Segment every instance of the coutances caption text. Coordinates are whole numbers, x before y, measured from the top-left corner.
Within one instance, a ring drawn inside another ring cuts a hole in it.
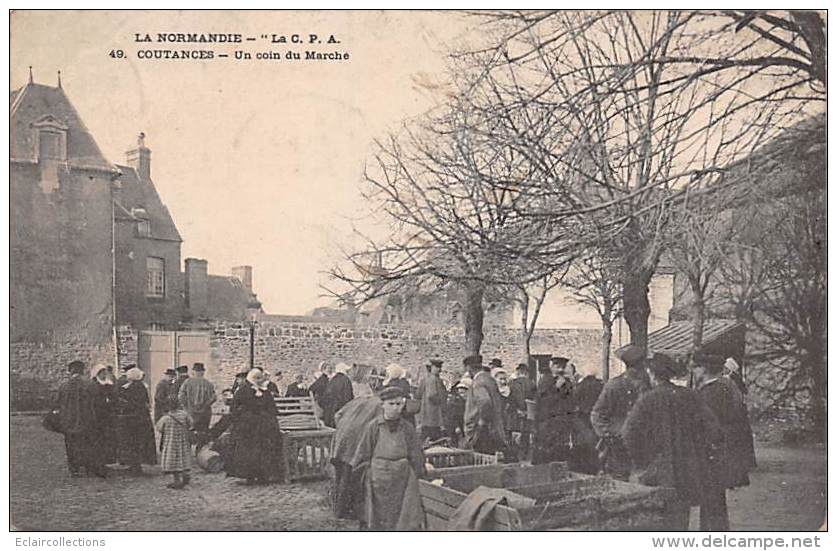
[[[222,62],[278,62],[282,63],[305,62],[345,62],[351,59],[350,53],[343,46],[339,37],[333,34],[307,33],[292,33],[284,34],[270,33],[250,35],[235,33],[169,32],[147,33],[133,33],[130,47],[111,49],[107,54],[114,59],[137,59],[143,61],[187,61],[196,60]]]

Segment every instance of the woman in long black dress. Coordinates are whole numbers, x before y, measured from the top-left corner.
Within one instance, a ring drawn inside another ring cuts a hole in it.
[[[119,410],[119,415],[117,419],[118,435],[118,458],[120,463],[129,466],[129,471],[133,473],[141,473],[141,464],[153,465],[157,463],[157,456],[154,430],[150,412],[150,407],[148,391],[142,381],[144,374],[140,369],[133,367],[127,371],[127,383],[120,386],[117,392],[117,402]]]
[[[232,423],[231,432],[232,449],[231,460],[226,467],[227,476],[245,479],[246,484],[278,482],[284,481],[286,474],[282,436],[278,426],[276,406],[272,395],[267,389],[267,381],[263,372],[254,368],[248,374],[246,384],[239,388],[234,397],[230,415]]]
[[[116,404],[116,396],[113,378],[104,365],[97,364],[91,372],[92,379],[90,388],[93,413],[93,426],[91,430],[91,462],[102,474],[106,473],[105,466],[116,462],[116,437],[114,423]]]

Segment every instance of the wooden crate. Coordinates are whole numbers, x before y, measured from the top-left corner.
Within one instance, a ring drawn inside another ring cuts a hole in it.
[[[463,449],[438,447],[425,450],[425,460],[436,468],[443,468],[465,466],[497,464],[501,459],[503,455],[497,454],[489,455]]]
[[[327,478],[329,474],[330,462],[332,455],[332,442],[335,429],[327,427],[321,429],[311,430],[299,430],[283,431],[286,463],[289,481]]]
[[[428,528],[432,530],[446,530],[448,520],[469,493],[479,486],[505,488],[518,497],[510,507],[498,507],[487,528],[493,530],[670,530],[670,506],[675,497],[673,489],[654,488],[612,480],[608,477],[585,475],[569,471],[564,463],[559,463],[531,466],[506,464],[438,469],[432,477],[444,479],[444,486],[436,486],[427,481],[420,481],[420,491]]]

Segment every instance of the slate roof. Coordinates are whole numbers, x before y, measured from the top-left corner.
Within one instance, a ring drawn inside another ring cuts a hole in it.
[[[238,278],[231,276],[208,275],[207,287],[208,299],[206,317],[214,319],[233,320],[243,319],[247,312],[248,305],[251,301],[256,300],[255,295],[249,291]]]
[[[648,351],[663,353],[673,357],[680,357],[692,352],[692,322],[689,320],[670,323],[669,325],[648,335]],[[717,341],[727,336],[732,332],[744,328],[743,324],[735,320],[721,319],[705,319],[703,333],[702,348],[710,346]]]
[[[79,115],[68,99],[62,88],[46,86],[29,82],[24,88],[10,92],[10,157],[15,160],[28,160],[35,161],[37,157],[35,138],[32,125],[50,115],[67,128],[67,162],[74,166],[85,167],[115,171],[115,167],[106,159]]]
[[[135,169],[128,166],[116,165],[121,174],[119,180],[121,184],[121,188],[115,201],[117,208],[117,216],[121,219],[138,219],[132,213],[132,209],[144,209],[151,226],[151,237],[157,239],[182,242],[182,239],[169,211],[160,198],[153,183],[149,180],[142,180],[138,175]],[[126,212],[130,218],[125,217]]]

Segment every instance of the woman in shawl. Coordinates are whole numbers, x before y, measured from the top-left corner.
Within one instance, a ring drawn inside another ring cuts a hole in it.
[[[401,414],[405,401],[404,393],[399,387],[391,386],[384,388],[380,394],[382,405],[382,414],[366,425],[351,464],[354,472],[360,476],[364,497],[359,517],[363,528],[377,531],[398,530],[413,531],[423,529],[424,517],[418,486],[418,477],[425,475],[425,461],[414,426],[402,418]]]
[[[334,467],[333,508],[336,518],[358,520],[358,514],[360,507],[361,488],[359,478],[353,474],[351,464],[366,426],[381,415],[382,409],[380,399],[374,394],[353,399],[336,414],[336,430],[333,441],[333,448],[331,462]]]
[[[117,402],[119,410],[118,423],[118,454],[119,462],[129,466],[129,472],[136,474],[141,473],[141,464],[153,465],[157,463],[154,428],[151,418],[148,392],[142,381],[145,373],[136,367],[132,367],[126,374],[127,382],[118,389]]]
[[[116,436],[114,430],[114,419],[116,404],[116,394],[114,390],[114,379],[107,367],[98,363],[91,371],[92,380],[90,388],[93,413],[90,441],[91,445],[91,463],[97,471],[106,474],[107,470],[105,466],[116,462]]]
[[[230,414],[231,418],[231,460],[226,467],[227,476],[242,478],[249,485],[284,481],[286,470],[284,459],[282,436],[278,425],[276,408],[273,396],[267,389],[267,377],[260,369],[251,369],[247,377],[247,384],[242,386],[235,394]]]

